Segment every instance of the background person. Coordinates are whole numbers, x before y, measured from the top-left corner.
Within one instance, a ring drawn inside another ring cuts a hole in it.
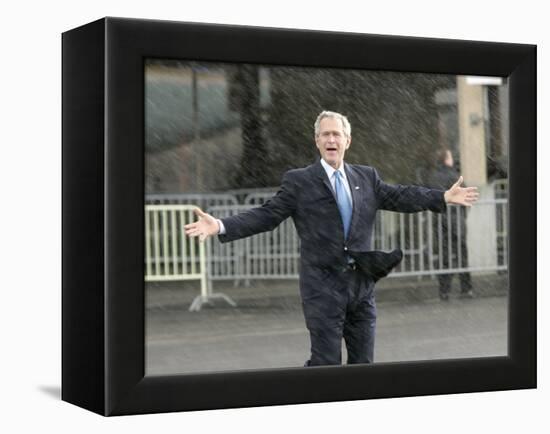
[[[466,209],[461,207],[455,210],[448,210],[451,214],[448,220],[445,215],[441,215],[441,224],[438,223],[438,219],[434,219],[433,223],[434,245],[435,249],[441,257],[441,262],[444,269],[459,267],[468,268],[467,230],[466,223]],[[458,174],[454,167],[454,161],[451,151],[446,148],[442,148],[436,154],[435,168],[428,174],[427,186],[437,189],[446,189],[453,185]],[[440,300],[447,301],[450,293],[453,273],[438,274],[439,288]],[[471,276],[469,272],[460,272],[459,277],[462,297],[473,298]],[[435,260],[437,268],[439,265],[439,258]],[[451,249],[449,254],[449,242]],[[441,251],[438,250],[441,245]]]

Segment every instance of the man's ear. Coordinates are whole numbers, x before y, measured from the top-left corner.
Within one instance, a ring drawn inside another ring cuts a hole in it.
[[[351,137],[352,136],[348,137],[348,142],[346,146],[346,150],[347,149],[350,147],[351,141]]]

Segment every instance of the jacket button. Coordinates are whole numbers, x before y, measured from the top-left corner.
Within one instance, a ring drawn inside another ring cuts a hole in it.
[[[344,246],[344,251],[347,251],[348,249],[348,247],[346,246]]]

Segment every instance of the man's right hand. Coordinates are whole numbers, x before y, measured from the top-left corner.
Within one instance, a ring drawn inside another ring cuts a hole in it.
[[[185,231],[186,235],[193,237],[199,236],[199,240],[202,242],[210,236],[218,234],[220,229],[218,223],[216,219],[210,215],[204,212],[200,208],[196,208],[194,211],[195,215],[200,219],[197,222],[191,223],[184,226]]]

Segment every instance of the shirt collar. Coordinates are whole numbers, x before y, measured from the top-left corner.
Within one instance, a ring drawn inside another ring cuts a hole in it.
[[[326,172],[329,179],[332,180],[333,175],[336,170],[331,166],[322,158],[320,160],[323,167]],[[343,178],[343,179],[347,179],[344,168],[344,163],[343,161],[338,171],[342,174]]]

